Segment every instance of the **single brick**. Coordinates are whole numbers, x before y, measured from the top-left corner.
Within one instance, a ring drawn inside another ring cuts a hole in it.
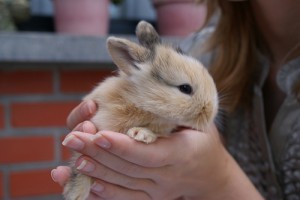
[[[100,81],[104,80],[104,78],[112,75],[113,74],[111,70],[65,70],[60,72],[61,91],[63,92],[70,93],[90,92]]]
[[[14,163],[31,162],[48,161],[52,161],[54,158],[54,141],[53,137],[49,136],[33,136],[29,137],[6,137],[0,139],[0,163]]]
[[[13,103],[11,106],[11,122],[13,127],[36,127],[57,126],[66,126],[66,119],[71,110],[80,103],[73,101],[71,102],[45,102],[23,103]]]
[[[24,70],[1,70],[0,73],[0,94],[25,94],[31,93],[29,94],[44,93],[51,93],[53,90],[53,76],[51,71],[33,70],[28,71]]]
[[[32,171],[27,171],[15,172],[10,175],[10,193],[12,197],[24,197],[40,195],[57,194],[61,193],[62,189],[58,184],[53,182],[51,178],[50,173],[51,170],[36,170]]]

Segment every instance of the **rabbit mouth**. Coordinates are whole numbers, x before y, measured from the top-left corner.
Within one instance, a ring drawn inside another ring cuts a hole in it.
[[[172,132],[177,132],[188,129],[193,130],[197,130],[197,129],[187,126],[180,125],[176,127]]]

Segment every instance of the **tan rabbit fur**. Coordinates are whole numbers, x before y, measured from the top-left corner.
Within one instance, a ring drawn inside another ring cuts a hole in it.
[[[158,34],[149,23],[142,21],[137,25],[136,34],[140,44],[128,40],[114,37],[107,38],[107,46],[113,61],[119,69],[118,76],[108,78],[98,86],[89,94],[84,98],[94,100],[99,106],[99,110],[91,120],[98,127],[105,130],[110,130],[125,133],[137,140],[147,143],[154,142],[158,136],[167,136],[179,126],[184,126],[199,130],[205,130],[211,122],[212,123],[218,109],[218,98],[216,88],[212,78],[202,64],[195,59],[185,55],[170,45],[162,44]],[[67,200],[82,200],[87,198],[92,183],[92,179],[73,170],[73,175],[70,179],[65,188],[64,195]],[[78,158],[78,153],[74,158]]]

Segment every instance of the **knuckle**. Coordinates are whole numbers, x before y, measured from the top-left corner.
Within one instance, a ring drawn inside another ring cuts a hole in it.
[[[134,179],[130,179],[126,181],[125,184],[128,188],[135,189],[142,189],[140,187],[141,185],[138,180]]]
[[[162,154],[152,154],[154,155],[150,157],[147,162],[148,167],[161,167],[167,165],[168,161],[168,157],[167,154],[163,153],[165,154],[160,153]]]
[[[119,165],[117,170],[125,174],[134,175],[140,174],[141,169],[142,168],[138,166],[130,163],[125,163],[127,164]]]
[[[127,157],[128,157],[129,153],[128,148],[126,147],[122,148],[120,148],[118,149],[119,153],[118,151],[119,156],[123,158],[124,156],[124,158]]]

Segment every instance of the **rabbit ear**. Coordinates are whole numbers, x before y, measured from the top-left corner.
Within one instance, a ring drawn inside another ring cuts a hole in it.
[[[153,49],[155,45],[162,43],[158,34],[154,28],[151,24],[145,21],[142,21],[138,23],[136,30],[136,35],[141,45],[147,48],[152,49]]]
[[[149,53],[147,49],[135,43],[128,40],[114,37],[109,37],[107,40],[107,46],[112,59],[119,69],[125,73],[125,74],[130,75],[132,74],[134,70],[140,70],[140,69],[136,64],[138,63],[145,62],[147,58]]]

